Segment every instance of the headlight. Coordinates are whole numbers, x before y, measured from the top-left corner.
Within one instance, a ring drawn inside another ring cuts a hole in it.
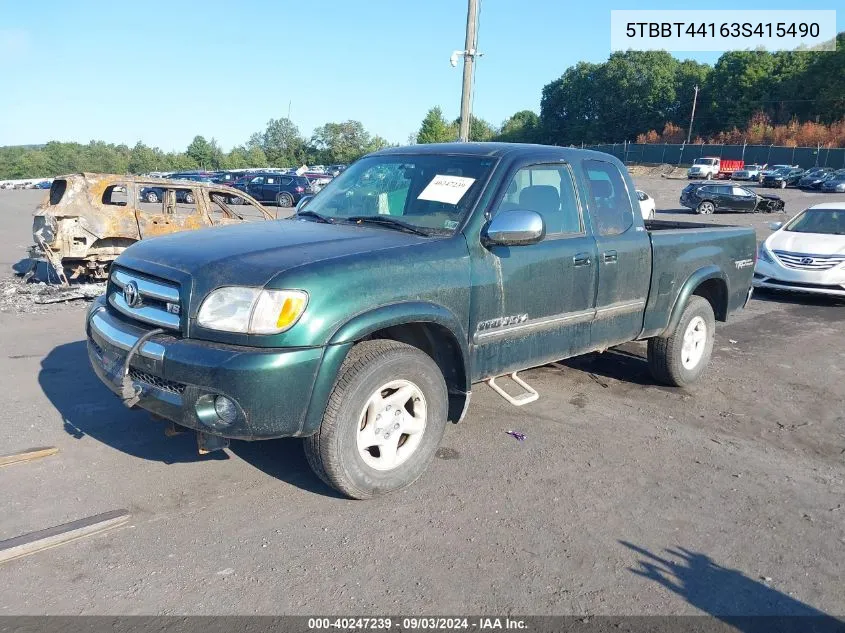
[[[265,290],[247,287],[225,287],[216,290],[209,294],[202,303],[198,316],[198,322],[200,326],[210,329],[230,332],[256,334],[277,334],[289,329],[298,321],[307,306],[308,296],[305,292],[298,290]]]
[[[758,248],[758,259],[762,260],[768,263],[774,264],[775,263],[773,258],[766,247],[763,241]]]

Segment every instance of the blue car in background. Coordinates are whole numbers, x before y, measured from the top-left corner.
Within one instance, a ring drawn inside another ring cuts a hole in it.
[[[170,176],[167,181],[177,180],[212,183],[213,181],[212,177],[208,174],[196,172],[188,172],[184,173],[177,173]],[[141,189],[139,196],[142,201],[153,203],[159,202],[163,199],[165,189],[170,187],[153,187],[155,186]],[[192,193],[190,189],[176,189],[176,201],[180,203],[193,204],[195,201]]]

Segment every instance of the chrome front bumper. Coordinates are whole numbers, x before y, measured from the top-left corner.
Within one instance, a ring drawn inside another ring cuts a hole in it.
[[[88,318],[88,323],[91,331],[108,344],[128,353],[141,336],[145,334],[146,330],[119,321],[109,314],[102,302],[96,302],[92,308]],[[137,352],[143,357],[160,362],[164,360],[165,346],[152,341],[146,341]]]

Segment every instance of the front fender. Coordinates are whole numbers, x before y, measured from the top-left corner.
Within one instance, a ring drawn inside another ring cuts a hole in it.
[[[453,313],[444,307],[428,302],[404,302],[396,304],[386,305],[354,316],[336,330],[330,339],[322,360],[311,396],[306,416],[298,436],[307,436],[313,434],[321,423],[323,414],[341,366],[353,344],[384,328],[411,323],[435,323],[449,330],[460,348],[466,376],[470,375],[467,365],[470,357],[467,346],[467,337],[463,327]],[[471,387],[467,384],[466,391]]]
[[[430,302],[414,301],[387,305],[356,315],[337,329],[330,339],[329,344],[339,344],[357,341],[379,330],[387,327],[409,323],[436,323],[445,327],[452,332],[461,348],[464,358],[468,358],[467,342],[468,338],[464,329],[457,317],[450,311],[442,306]]]

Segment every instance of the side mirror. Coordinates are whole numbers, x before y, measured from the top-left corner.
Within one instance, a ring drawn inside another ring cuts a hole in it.
[[[534,244],[542,240],[545,236],[546,230],[542,216],[535,211],[524,209],[510,209],[502,212],[495,216],[482,233],[482,239],[485,244],[513,246]]]
[[[783,222],[772,222],[768,223],[768,228],[773,231],[776,231],[782,228],[784,224]]]
[[[296,205],[295,211],[298,212],[307,205],[314,196],[315,195],[304,195]]]

